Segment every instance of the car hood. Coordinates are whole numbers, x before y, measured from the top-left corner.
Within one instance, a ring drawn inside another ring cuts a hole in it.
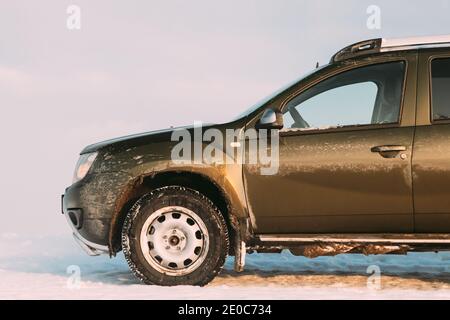
[[[172,132],[178,129],[185,129],[189,130],[194,128],[194,126],[184,126],[180,127],[177,127],[135,134],[124,136],[103,141],[89,145],[82,150],[80,154],[90,153],[98,151],[109,147],[120,146],[135,146],[141,144],[164,141],[170,141]],[[202,127],[203,129],[215,126],[214,124],[203,124]]]

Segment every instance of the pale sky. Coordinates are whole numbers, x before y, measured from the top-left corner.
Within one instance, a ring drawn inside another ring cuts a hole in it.
[[[446,0],[426,1],[373,1],[227,0],[219,1],[203,0],[127,1],[63,0],[16,1],[0,3],[0,94],[2,113],[0,132],[3,139],[0,188],[3,206],[0,232],[67,233],[69,229],[60,211],[60,195],[70,183],[78,153],[87,144],[121,135],[192,123],[196,120],[207,122],[224,122],[280,87],[314,68],[316,62],[327,63],[332,54],[350,43],[369,38],[450,34],[450,2]],[[66,26],[67,8],[71,3],[81,7],[81,30],[68,30]],[[381,8],[381,30],[368,29],[366,23],[369,16],[365,11],[370,4]]]

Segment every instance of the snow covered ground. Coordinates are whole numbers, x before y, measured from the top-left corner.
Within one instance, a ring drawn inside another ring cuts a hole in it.
[[[70,234],[41,237],[26,237],[16,234],[2,234],[0,238],[0,299],[414,299],[450,299],[450,253],[411,253],[406,256],[393,256],[383,255],[366,257],[362,255],[343,255],[310,259],[292,256],[288,251],[281,254],[253,254],[247,256],[247,267],[244,273],[238,274],[232,271],[232,259],[228,260],[222,274],[206,287],[176,287],[171,288],[141,285],[130,272],[121,254],[113,260],[106,256],[90,257],[84,254],[73,241]],[[382,277],[377,277],[371,274],[379,269]]]

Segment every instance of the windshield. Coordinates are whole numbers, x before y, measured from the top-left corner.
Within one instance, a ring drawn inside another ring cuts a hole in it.
[[[292,81],[286,85],[276,91],[265,98],[259,101],[243,112],[239,114],[239,115],[232,119],[232,121],[237,120],[246,116],[250,114],[258,109],[283,92],[296,84],[305,78],[326,67],[328,65],[324,65],[311,71],[305,74],[293,81]]]

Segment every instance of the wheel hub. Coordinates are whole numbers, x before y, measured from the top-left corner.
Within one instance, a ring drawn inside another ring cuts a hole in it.
[[[182,231],[177,229],[173,229],[163,236],[163,242],[166,244],[165,249],[171,251],[179,251],[183,250],[186,246],[187,241],[186,238],[186,234]]]
[[[171,206],[157,210],[148,217],[143,226],[141,232],[140,240],[142,252],[148,263],[161,272],[170,275],[181,275],[189,273],[196,269],[204,260],[208,251],[208,232],[205,225],[198,215],[186,208]]]

